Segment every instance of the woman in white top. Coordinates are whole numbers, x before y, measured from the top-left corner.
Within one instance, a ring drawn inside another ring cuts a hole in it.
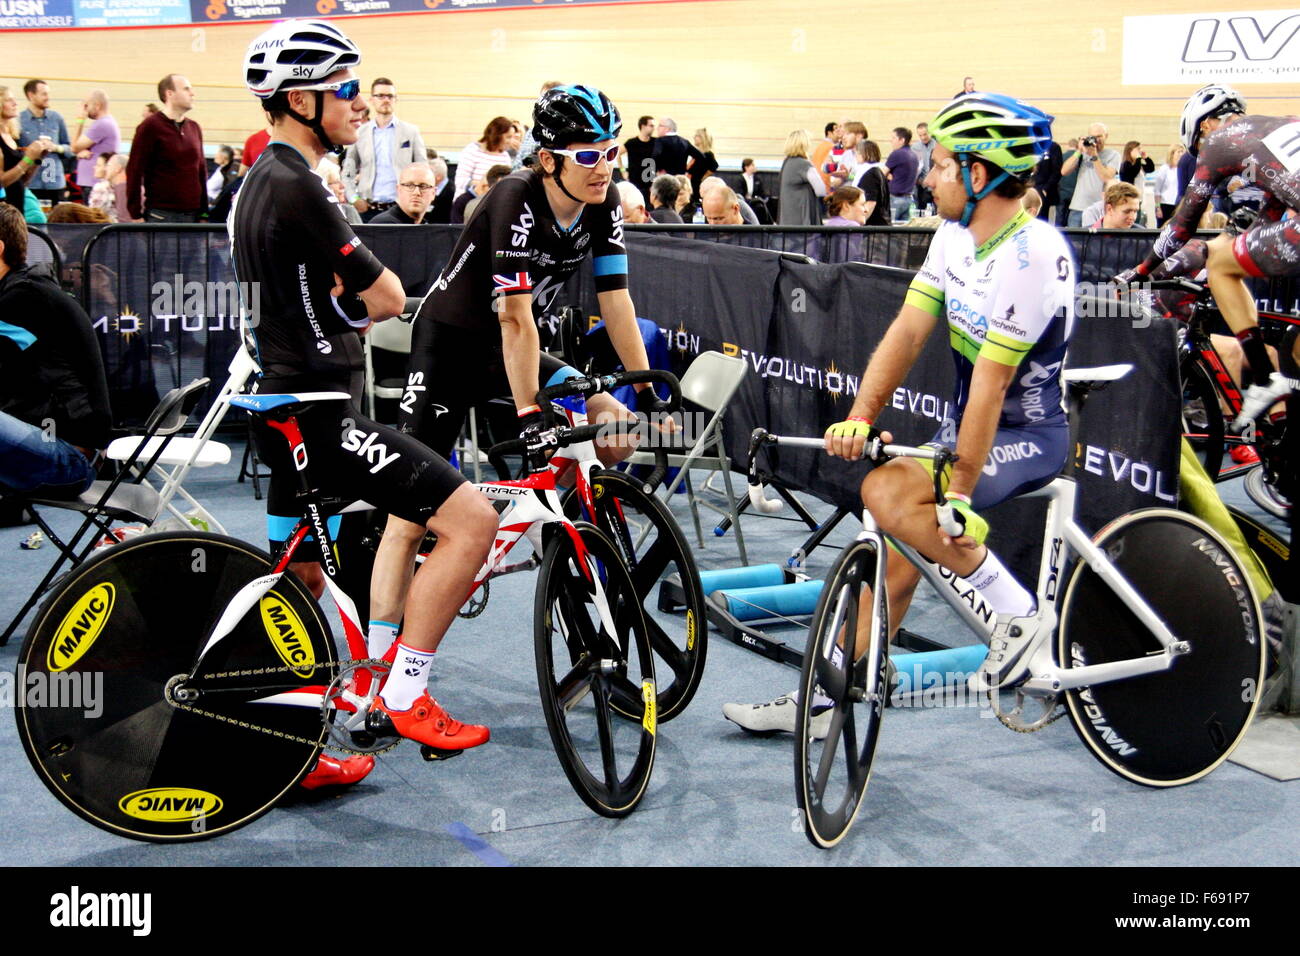
[[[1178,197],[1177,167],[1185,148],[1181,143],[1176,143],[1169,148],[1166,161],[1155,173],[1154,188],[1157,207],[1157,227],[1161,227],[1176,208]]]
[[[488,170],[495,165],[511,166],[511,158],[507,151],[508,141],[513,131],[513,120],[498,115],[488,123],[480,140],[469,144],[462,150],[459,158],[454,185],[455,191],[453,198],[463,193],[473,184],[484,180]]]

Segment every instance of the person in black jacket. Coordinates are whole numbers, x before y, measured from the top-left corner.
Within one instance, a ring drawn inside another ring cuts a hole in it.
[[[1049,155],[1040,161],[1035,170],[1033,187],[1041,198],[1041,206],[1036,217],[1052,223],[1051,211],[1060,205],[1060,185],[1062,173],[1063,154],[1060,145],[1054,141],[1050,144]]]
[[[111,422],[107,385],[100,349],[87,314],[74,299],[62,292],[55,282],[26,268],[27,228],[21,212],[8,204],[0,204],[0,487],[50,497],[74,498],[88,487],[95,476],[92,464],[96,451],[107,444]]]

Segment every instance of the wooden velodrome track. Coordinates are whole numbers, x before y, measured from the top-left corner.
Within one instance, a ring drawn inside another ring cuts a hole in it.
[[[1061,6],[1040,0],[970,0],[960,5],[922,0],[692,0],[558,9],[556,2],[533,8],[356,17],[339,21],[364,50],[361,77],[390,76],[399,87],[398,115],[421,126],[427,144],[453,153],[478,136],[494,114],[526,119],[540,82],[551,79],[600,85],[618,103],[630,127],[640,113],[674,116],[685,135],[707,125],[724,165],[747,155],[779,160],[785,135],[797,127],[819,132],[828,119],[860,119],[887,149],[890,128],[925,120],[973,74],[979,89],[1010,92],[1057,115],[1057,139],[1080,135],[1094,119],[1109,123],[1114,146],[1134,137],[1147,144],[1158,165],[1176,132],[1180,104],[1195,85],[1125,86],[1121,83],[1123,16],[1231,11],[1237,4],[1214,0],[1146,0],[1140,5],[1111,0]],[[93,87],[106,88],[127,137],[163,73],[183,72],[197,89],[193,117],[202,125],[209,150],[220,142],[239,143],[260,125],[260,113],[240,82],[239,67],[245,46],[267,23],[246,23],[202,27],[0,32],[0,83],[18,87],[32,75],[50,82],[53,107],[71,120],[83,95]],[[1242,86],[1257,113],[1297,112],[1296,85],[1276,83]],[[1285,9],[1277,0],[1251,0],[1252,10]]]

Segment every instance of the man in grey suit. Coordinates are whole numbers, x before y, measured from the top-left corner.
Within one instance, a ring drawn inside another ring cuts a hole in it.
[[[397,200],[398,172],[409,164],[426,161],[426,149],[418,128],[395,117],[394,108],[397,96],[393,82],[381,76],[372,82],[370,97],[374,118],[360,129],[357,142],[347,148],[342,168],[342,178],[350,199],[365,221],[394,206]]]

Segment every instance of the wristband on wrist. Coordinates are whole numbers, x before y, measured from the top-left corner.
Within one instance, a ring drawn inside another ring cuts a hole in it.
[[[949,500],[958,500],[970,506],[972,502],[970,497],[966,495],[950,491],[944,496]]]
[[[536,404],[532,404],[521,408],[517,412],[517,417],[522,418],[541,411],[540,406]]]
[[[869,426],[872,424],[871,420],[865,417],[861,416],[850,416],[845,420],[850,421],[862,422]]]
[[[37,165],[36,163],[30,156],[24,155],[21,162],[33,167]]]

